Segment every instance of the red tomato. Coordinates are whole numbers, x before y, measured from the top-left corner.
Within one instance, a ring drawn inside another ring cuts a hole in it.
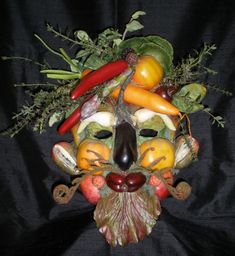
[[[169,192],[164,183],[154,175],[151,175],[150,179],[149,180],[149,185],[154,186],[155,188],[155,194],[161,201],[169,196]],[[171,172],[167,172],[163,175],[166,180],[167,178],[167,182],[170,186],[172,184],[173,174],[172,176]]]

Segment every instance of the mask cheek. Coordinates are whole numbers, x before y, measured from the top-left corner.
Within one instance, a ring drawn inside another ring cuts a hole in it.
[[[102,142],[96,140],[88,139],[83,140],[78,146],[77,154],[76,158],[78,167],[85,170],[94,170],[95,166],[100,167],[102,166],[102,161],[109,161],[110,155],[110,150],[107,145],[106,145]]]

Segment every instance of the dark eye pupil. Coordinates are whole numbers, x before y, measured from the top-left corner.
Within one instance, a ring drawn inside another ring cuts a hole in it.
[[[94,136],[95,138],[100,139],[106,139],[112,136],[112,132],[107,130],[100,130],[102,131],[98,131]]]
[[[139,134],[141,135],[139,136],[148,137],[156,137],[158,133],[158,132],[152,129],[141,129]]]

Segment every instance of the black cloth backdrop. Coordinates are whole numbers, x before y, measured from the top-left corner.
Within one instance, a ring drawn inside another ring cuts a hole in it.
[[[69,177],[64,174],[55,166],[50,157],[51,148],[56,141],[72,139],[68,135],[61,138],[56,132],[56,127],[48,128],[47,132],[41,135],[33,133],[30,129],[24,130],[14,138],[1,137],[0,196],[1,226],[0,255],[130,255],[181,255],[231,256],[235,254],[235,167],[234,163],[235,143],[235,121],[234,98],[210,91],[204,101],[215,111],[225,118],[226,124],[224,129],[211,125],[208,115],[204,113],[191,114],[192,130],[193,134],[200,142],[199,161],[179,173],[175,179],[185,179],[193,186],[192,194],[188,200],[183,202],[170,198],[162,202],[163,211],[159,221],[151,234],[139,243],[126,246],[113,248],[108,245],[98,231],[92,218],[94,207],[87,202],[80,193],[77,193],[70,203],[64,206],[58,205],[53,201],[51,192],[53,185],[60,182],[69,183]],[[219,50],[207,61],[208,65],[219,72],[217,76],[207,77],[205,82],[217,85],[234,92],[235,22],[235,11],[233,1],[178,0],[173,1],[167,0],[91,0],[85,1],[63,0],[44,0],[38,1],[2,0],[0,11],[0,56],[23,56],[41,61],[45,58],[55,67],[59,67],[63,64],[56,56],[49,54],[34,36],[35,32],[56,48],[68,45],[46,31],[46,23],[60,27],[62,31],[79,29],[86,30],[93,38],[99,31],[111,26],[123,31],[124,25],[135,10],[142,10],[148,13],[140,19],[145,28],[136,35],[160,34],[171,42],[175,50],[175,61],[196,49],[200,48],[204,42],[215,43]],[[34,65],[18,61],[1,62],[1,97],[0,128],[3,129],[12,124],[11,117],[28,99],[25,95],[23,89],[14,87],[15,83],[45,82]]]

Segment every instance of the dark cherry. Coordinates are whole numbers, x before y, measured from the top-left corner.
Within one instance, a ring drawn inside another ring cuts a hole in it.
[[[139,189],[146,181],[146,176],[139,172],[135,173],[131,173],[126,176],[121,174],[115,173],[109,173],[106,178],[107,185],[113,190],[117,192],[133,192]]]
[[[116,192],[124,192],[128,191],[128,188],[126,184],[121,184],[123,185],[116,184],[112,182],[108,182],[110,183],[107,183],[110,188]]]
[[[125,176],[117,173],[112,172],[110,173],[106,176],[106,182],[108,183],[112,183],[116,185],[123,185],[125,182]]]
[[[168,87],[166,86],[161,86],[159,87],[155,90],[155,94],[156,93],[169,102],[173,101],[172,100],[171,96],[168,94]]]
[[[172,96],[179,91],[179,86],[177,85],[171,85],[169,86],[161,86],[157,88],[156,87],[155,93],[156,93],[169,102],[173,101],[172,100]]]
[[[135,185],[140,187],[145,183],[146,179],[145,175],[141,174],[143,173],[138,172],[136,173],[131,173],[127,175],[126,180],[126,184],[129,186],[127,187],[131,186],[135,186]]]
[[[167,87],[167,92],[169,96],[172,96],[179,91],[180,88],[179,85],[172,85]]]

